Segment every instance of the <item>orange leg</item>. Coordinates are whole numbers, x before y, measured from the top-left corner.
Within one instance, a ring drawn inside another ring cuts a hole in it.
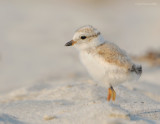
[[[108,90],[108,94],[107,101],[110,101],[111,97],[113,102],[114,100],[115,102],[116,97],[116,93],[113,88],[112,85]]]
[[[110,95],[112,95],[112,91],[110,87],[108,90],[107,102],[108,100],[109,102],[112,96]]]

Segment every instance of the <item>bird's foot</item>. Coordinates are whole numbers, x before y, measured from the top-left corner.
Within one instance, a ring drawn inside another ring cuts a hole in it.
[[[114,100],[115,102],[116,97],[116,93],[112,86],[108,89],[108,94],[107,101],[110,101],[111,98],[113,102]]]

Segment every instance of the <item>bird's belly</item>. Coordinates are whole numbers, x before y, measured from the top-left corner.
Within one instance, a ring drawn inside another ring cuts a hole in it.
[[[80,58],[82,62],[85,66],[87,69],[89,73],[93,78],[94,79],[99,82],[102,82],[108,85],[112,85],[114,86],[124,82],[127,80],[128,80],[128,76],[126,72],[123,68],[119,67],[118,67],[115,65],[113,65],[109,63],[105,62],[98,56],[86,53],[81,53],[80,56]]]
[[[101,63],[100,65],[100,61],[96,56],[83,52],[85,53],[81,53],[80,56],[80,58],[82,62],[85,66],[89,73],[95,80],[100,81],[103,77],[105,74],[105,70],[104,65],[103,67]]]

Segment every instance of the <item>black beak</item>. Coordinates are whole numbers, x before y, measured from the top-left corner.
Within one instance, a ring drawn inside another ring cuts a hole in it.
[[[67,46],[72,46],[73,43],[72,40],[68,42],[64,45]]]

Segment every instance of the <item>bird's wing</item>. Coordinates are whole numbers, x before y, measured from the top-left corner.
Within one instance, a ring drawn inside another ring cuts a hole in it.
[[[117,45],[116,45],[112,43],[108,42],[103,44],[102,44],[96,47],[96,54],[97,54],[105,60],[103,61],[105,61],[112,64],[116,65],[120,67],[126,67],[124,68],[129,69],[131,68],[133,64],[131,60],[128,56],[125,51],[120,49]]]

